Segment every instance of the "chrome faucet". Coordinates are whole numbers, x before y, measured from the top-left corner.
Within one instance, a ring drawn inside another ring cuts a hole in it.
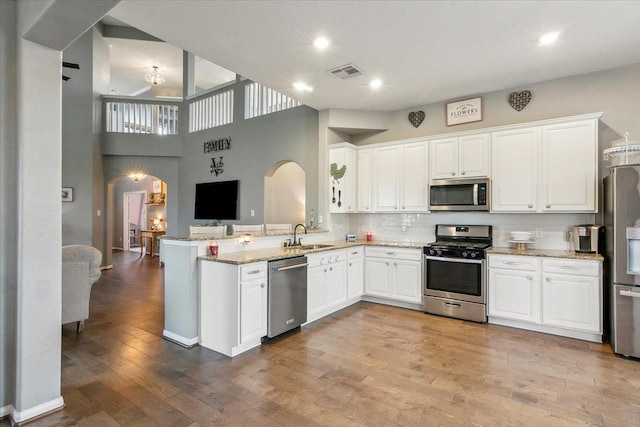
[[[293,237],[293,241],[291,244],[291,246],[301,246],[301,240],[299,237],[297,242],[296,240],[296,232],[298,227],[301,226],[304,228],[304,233],[307,234],[307,229],[305,225],[303,224],[297,224],[294,228]]]

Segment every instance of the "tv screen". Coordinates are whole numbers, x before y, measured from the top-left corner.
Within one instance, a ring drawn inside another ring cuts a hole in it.
[[[219,220],[233,220],[237,219],[238,192],[239,183],[238,179],[233,181],[225,181],[196,184],[195,197],[195,212],[194,219]]]

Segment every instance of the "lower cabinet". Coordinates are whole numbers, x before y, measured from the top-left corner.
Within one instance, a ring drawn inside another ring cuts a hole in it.
[[[489,254],[489,275],[488,308],[489,322],[598,342],[602,342],[602,263],[598,261],[543,257],[498,255]]]
[[[262,262],[239,265],[200,260],[199,274],[200,292],[199,304],[200,320],[199,324],[200,334],[200,345],[229,356],[235,356],[261,344],[261,338],[267,334],[267,278],[267,262]]]
[[[362,246],[354,248],[347,249],[347,299],[350,300],[355,299],[359,300],[364,293],[364,248]]]
[[[421,304],[422,300],[422,251],[418,249],[411,249],[384,247],[367,247],[365,261],[365,295],[384,298],[404,302]]]
[[[347,250],[338,250],[336,251],[329,251],[312,254],[307,255],[308,268],[307,273],[307,323],[316,320],[347,305]]]

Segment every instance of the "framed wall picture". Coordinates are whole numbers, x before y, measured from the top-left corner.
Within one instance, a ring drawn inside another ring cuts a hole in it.
[[[448,103],[447,103],[446,108],[447,122],[447,126],[449,126],[467,123],[481,121],[482,119],[482,99],[479,97],[475,98]]]
[[[152,183],[152,192],[155,193],[161,193],[162,191],[162,184],[161,180],[154,180]]]
[[[73,200],[73,188],[69,187],[62,187],[61,197],[63,202],[72,202]]]

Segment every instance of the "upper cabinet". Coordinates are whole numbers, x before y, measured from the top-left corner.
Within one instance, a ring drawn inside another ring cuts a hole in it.
[[[373,188],[374,210],[380,212],[426,212],[428,208],[427,200],[428,186],[428,150],[426,141],[403,144],[374,148],[373,153],[373,171],[375,171],[373,182]]]
[[[492,164],[492,212],[596,212],[597,188],[597,117],[585,120],[577,120],[518,129],[493,132],[491,152]]]
[[[535,212],[537,208],[537,184],[539,156],[538,155],[541,133],[539,128],[524,128],[513,130],[494,132],[492,136],[492,178],[491,187],[492,201],[491,210],[495,212],[503,211],[512,212]]]
[[[329,182],[330,212],[337,213],[356,212],[357,197],[356,193],[357,183],[357,151],[353,145],[346,143],[342,143],[329,148]]]
[[[471,135],[433,140],[429,142],[430,148],[430,158],[431,178],[435,180],[440,179],[452,179],[486,177],[489,175],[489,159],[491,134],[487,133]]]
[[[597,168],[597,125],[595,119],[575,122],[544,126],[542,130],[542,184],[541,211],[596,211],[596,190]]]

